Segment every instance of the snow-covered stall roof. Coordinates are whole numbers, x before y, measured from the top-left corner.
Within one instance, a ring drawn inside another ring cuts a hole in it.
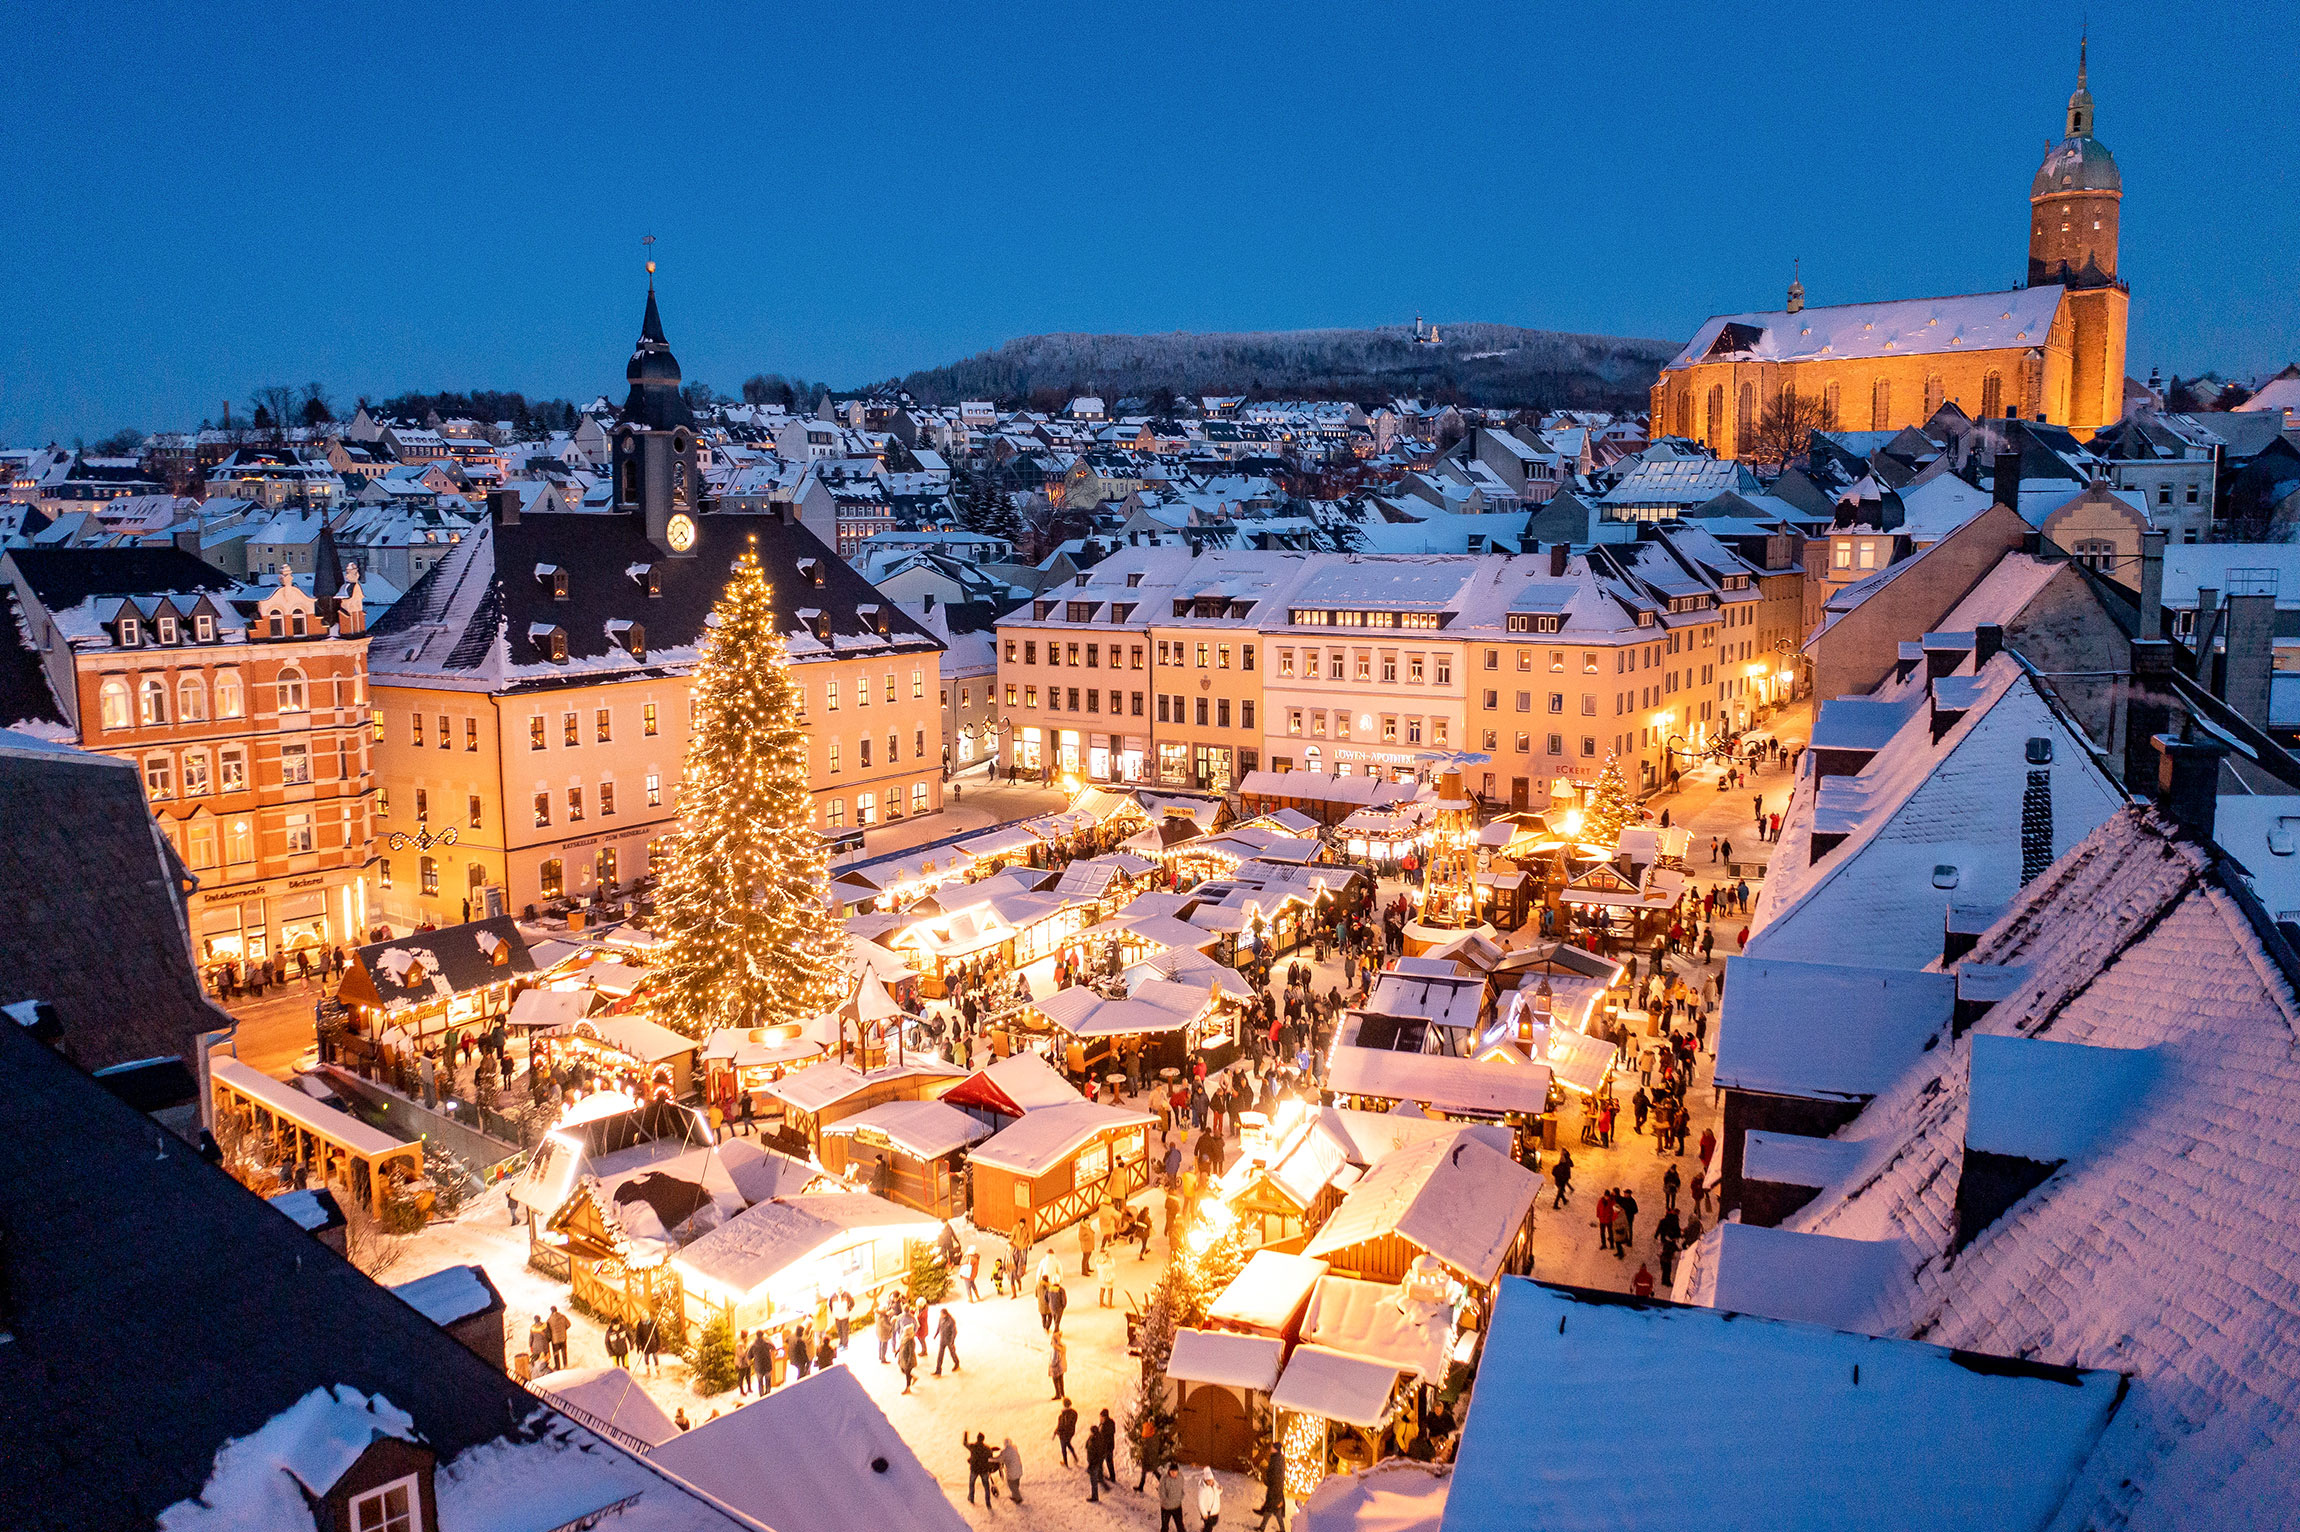
[[[1936,1035],[1945,1036],[1954,1012],[1956,979],[1949,974],[1736,956],[1728,959],[1717,1047],[1716,1085],[1722,1088],[1813,1098],[1858,1099],[1883,1091]]]
[[[999,1168],[1026,1178],[1042,1174],[1070,1155],[1097,1133],[1110,1129],[1151,1124],[1155,1119],[1148,1114],[1097,1102],[1082,1101],[1030,1111],[975,1147],[972,1156],[973,1162]]]
[[[573,1419],[597,1421],[652,1448],[680,1435],[678,1427],[629,1372],[620,1366],[558,1370],[535,1378],[529,1387],[547,1403],[570,1412]]]
[[[1034,1110],[1082,1101],[1084,1096],[1037,1052],[1026,1049],[982,1067],[948,1091],[942,1099],[956,1106],[976,1106],[1007,1116],[1020,1116]]]
[[[1329,1349],[1387,1364],[1434,1384],[1444,1381],[1452,1317],[1446,1306],[1413,1300],[1402,1286],[1349,1278],[1330,1273],[1318,1280],[1303,1321],[1301,1340]]]
[[[1257,1251],[1208,1308],[1207,1322],[1276,1334],[1290,1326],[1303,1309],[1320,1278],[1327,1274],[1327,1262],[1311,1257],[1265,1249]]]
[[[880,1069],[867,1074],[841,1062],[825,1062],[795,1072],[761,1088],[795,1109],[815,1113],[875,1083],[916,1075],[960,1076],[963,1072],[944,1064],[919,1062]]]
[[[757,1204],[686,1246],[673,1259],[691,1285],[721,1297],[741,1299],[759,1290],[777,1276],[820,1252],[865,1238],[893,1236],[930,1241],[940,1230],[939,1220],[873,1194],[852,1192],[798,1195]]]
[[[507,1017],[507,1024],[548,1034],[572,1029],[575,1023],[587,1017],[599,998],[598,991],[578,988],[565,990],[549,989],[532,989],[523,991],[515,998]]]
[[[1496,1277],[1533,1204],[1540,1183],[1535,1175],[1472,1134],[1459,1133],[1399,1151],[1378,1163],[1354,1186],[1302,1252],[1320,1258],[1387,1235],[1395,1235],[1435,1257],[1476,1284],[1490,1284]]]
[[[585,1018],[576,1028],[578,1034],[590,1035],[649,1064],[696,1051],[697,1041],[642,1016],[626,1014]]]
[[[1609,1041],[1569,1027],[1538,1024],[1528,1025],[1530,1059],[1543,1063],[1551,1070],[1558,1084],[1587,1097],[1602,1087],[1619,1055],[1619,1048]],[[1522,989],[1511,996],[1512,1005],[1505,1013],[1505,1025],[1497,1029],[1504,1038],[1516,1037],[1519,1006],[1530,1006],[1531,1002]]]
[[[828,1173],[813,1164],[765,1148],[748,1138],[730,1137],[716,1146],[717,1158],[747,1205],[802,1193]]]
[[[1448,962],[1441,973],[1413,973],[1394,968],[1380,972],[1363,1009],[1385,1015],[1426,1018],[1438,1026],[1462,1032],[1475,1029],[1487,995],[1483,978],[1460,975]]]
[[[1327,1084],[1334,1093],[1416,1103],[1439,1111],[1494,1115],[1509,1112],[1537,1114],[1546,1109],[1550,1077],[1547,1067],[1517,1068],[1459,1058],[1345,1046],[1332,1048]]]
[[[1180,1327],[1175,1332],[1166,1371],[1171,1379],[1188,1382],[1220,1384],[1266,1393],[1277,1383],[1286,1343],[1276,1336],[1250,1335]]]
[[[477,1265],[455,1265],[391,1287],[390,1291],[438,1325],[446,1326],[497,1306],[501,1300],[483,1268]]]
[[[846,1365],[835,1365],[677,1435],[650,1453],[649,1461],[768,1527],[796,1532],[963,1532],[969,1524]]]
[[[776,1065],[813,1057],[823,1051],[822,1045],[802,1037],[779,1042],[752,1039],[753,1030],[762,1032],[766,1029],[720,1028],[713,1030],[705,1041],[700,1055],[706,1060],[724,1059],[739,1068]]]
[[[824,1136],[877,1134],[901,1152],[919,1159],[933,1159],[953,1152],[990,1135],[991,1129],[963,1111],[940,1100],[887,1102],[823,1127]]]
[[[1305,1343],[1295,1349],[1270,1397],[1274,1407],[1322,1416],[1346,1424],[1368,1428],[1376,1427],[1384,1420],[1400,1373],[1396,1367]]]
[[[649,975],[647,968],[609,960],[596,962],[572,971],[572,976],[600,993],[620,998],[632,994]]]
[[[304,1091],[264,1075],[236,1058],[215,1058],[211,1064],[211,1078],[261,1103],[270,1111],[359,1154],[372,1156],[412,1147],[349,1114],[326,1105]]]
[[[2046,1525],[2120,1399],[2117,1375],[1966,1356],[1941,1347],[1700,1309],[1595,1295],[1514,1278],[1503,1282],[1457,1461],[1444,1532],[1682,1528],[1692,1506],[1705,1526],[1808,1532],[1857,1526],[1868,1532],[1966,1532]],[[1762,1430],[1754,1435],[1681,1431],[1683,1421],[1740,1419],[1753,1399],[1764,1400]],[[1656,1432],[1672,1436],[1670,1452],[1652,1452]],[[1615,1400],[1618,1409],[1588,1410],[1591,1397]]]
[[[1326,1477],[1302,1507],[1293,1524],[1296,1532],[1438,1532],[1447,1501],[1453,1470],[1450,1464],[1422,1463],[1408,1458],[1390,1458],[1359,1472]]]

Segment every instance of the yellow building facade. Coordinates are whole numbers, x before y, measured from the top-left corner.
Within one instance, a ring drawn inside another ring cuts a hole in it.
[[[1801,283],[1792,283],[1784,310],[1713,316],[1663,371],[1651,390],[1651,431],[1698,441],[1722,456],[1751,457],[1766,406],[1787,392],[1818,401],[1825,430],[1886,431],[1921,425],[1945,403],[1974,418],[2014,414],[2065,426],[2082,439],[2122,417],[2129,293],[2116,271],[2122,182],[2113,157],[2093,134],[2094,108],[2080,54],[2079,84],[2068,105],[2065,137],[2050,148],[2030,187],[2028,286],[2001,292],[1809,308]]]

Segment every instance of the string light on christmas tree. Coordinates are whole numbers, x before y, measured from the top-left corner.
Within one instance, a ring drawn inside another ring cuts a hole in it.
[[[1594,788],[1581,829],[1581,840],[1611,848],[1617,845],[1622,829],[1637,817],[1637,811],[1617,755],[1609,753]]]
[[[813,827],[808,785],[808,742],[769,585],[758,562],[755,535],[710,615],[691,689],[694,719],[682,772],[681,825],[656,897],[657,928],[665,943],[662,984],[653,996],[659,1021],[697,1039],[718,1028],[800,1025],[837,1005],[845,994],[845,939],[827,903],[827,847]]]

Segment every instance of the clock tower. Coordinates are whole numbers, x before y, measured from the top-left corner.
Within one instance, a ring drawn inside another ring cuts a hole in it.
[[[690,556],[695,544],[695,519],[706,509],[699,440],[693,413],[679,391],[683,377],[662,330],[653,283],[654,262],[650,261],[647,300],[640,336],[626,371],[630,391],[618,416],[611,444],[611,468],[616,510],[643,517],[648,540],[669,556]]]

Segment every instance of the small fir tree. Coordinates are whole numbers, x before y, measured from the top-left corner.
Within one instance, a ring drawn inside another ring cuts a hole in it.
[[[771,596],[753,547],[742,556],[712,614],[693,681],[694,722],[684,764],[680,828],[656,900],[658,927],[668,949],[654,1003],[661,1022],[700,1039],[712,1028],[802,1023],[838,1005],[844,991],[844,937],[826,902],[827,847],[811,825],[806,734]]]
[[[707,1397],[723,1392],[737,1383],[739,1374],[735,1332],[730,1312],[722,1311],[700,1328],[696,1335],[688,1360],[690,1381],[697,1392]]]
[[[909,1288],[913,1298],[936,1304],[945,1301],[950,1292],[951,1274],[940,1253],[932,1243],[922,1241],[912,1245],[908,1265]]]
[[[1596,784],[1585,815],[1583,835],[1587,842],[1611,847],[1615,845],[1623,828],[1637,817],[1637,811],[1617,755],[1609,754]]]

